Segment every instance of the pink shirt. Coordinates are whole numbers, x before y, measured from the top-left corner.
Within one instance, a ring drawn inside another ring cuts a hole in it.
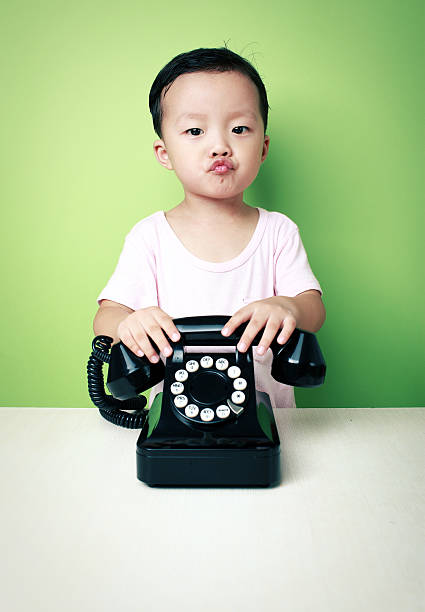
[[[112,300],[136,310],[154,305],[158,306],[173,318],[201,315],[232,315],[247,303],[277,295],[293,297],[306,290],[315,289],[322,293],[321,288],[310,267],[297,225],[282,213],[259,208],[259,219],[251,240],[239,255],[229,261],[216,263],[200,259],[185,248],[167,221],[164,211],[159,211],[139,221],[128,233],[116,267],[106,286],[97,298],[98,303],[103,299]],[[263,357],[257,355],[254,348],[255,377],[257,389],[268,393],[273,407],[295,407],[293,388],[274,381],[270,374],[272,354],[270,348]],[[161,383],[153,388],[150,397],[150,405],[157,392],[163,388]],[[208,352],[224,350],[219,348],[205,347]]]

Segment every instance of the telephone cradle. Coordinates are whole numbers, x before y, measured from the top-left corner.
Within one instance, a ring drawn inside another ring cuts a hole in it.
[[[103,417],[115,424],[130,428],[142,428],[136,446],[137,478],[149,486],[222,487],[272,487],[281,483],[281,464],[280,441],[269,396],[255,388],[252,346],[259,343],[262,333],[258,334],[246,352],[239,352],[236,346],[246,327],[246,322],[226,338],[220,332],[230,317],[216,315],[180,318],[173,321],[182,336],[178,342],[169,341],[174,353],[164,361],[153,365],[146,357],[140,358],[121,342],[110,347],[113,339],[107,336],[97,336],[92,343],[93,350],[87,366],[89,395]],[[283,346],[274,339],[270,347],[273,353],[271,376],[279,382],[299,387],[316,387],[323,383],[326,370],[325,362],[315,335],[297,328]],[[146,409],[146,397],[138,395],[163,380],[163,390],[156,394],[149,410]],[[187,347],[232,347],[231,352],[186,352]],[[104,361],[109,363],[107,386],[112,396],[105,394],[102,369]]]

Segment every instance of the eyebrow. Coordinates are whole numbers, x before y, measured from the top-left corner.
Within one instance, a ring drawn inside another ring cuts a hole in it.
[[[180,122],[183,118],[196,119],[201,119],[207,117],[207,115],[202,113],[189,113],[187,112],[182,114],[177,118],[176,123]],[[243,110],[241,111],[237,111],[228,115],[230,119],[235,117],[248,116],[257,121],[256,114],[249,110]]]

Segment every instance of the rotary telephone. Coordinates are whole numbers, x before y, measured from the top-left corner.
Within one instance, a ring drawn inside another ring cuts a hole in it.
[[[181,336],[177,342],[169,341],[174,353],[164,361],[153,365],[146,356],[140,358],[121,342],[111,346],[113,339],[108,336],[97,336],[92,343],[93,351],[87,366],[89,395],[103,417],[120,426],[141,429],[136,448],[138,479],[151,486],[202,486],[265,487],[278,485],[281,479],[280,460],[280,443],[269,395],[255,389],[252,346],[259,343],[262,333],[258,334],[244,354],[235,348],[247,325],[243,324],[227,338],[220,333],[230,316],[181,317],[173,321]],[[271,376],[279,382],[300,387],[316,387],[324,382],[326,366],[315,335],[297,328],[284,345],[277,344],[277,335],[270,346],[273,353]],[[185,351],[186,346],[233,346],[235,351],[209,354]],[[138,395],[164,380],[163,390],[156,395],[149,410],[146,409],[146,397]],[[112,396],[105,394],[102,369],[104,361],[109,363],[107,386]]]

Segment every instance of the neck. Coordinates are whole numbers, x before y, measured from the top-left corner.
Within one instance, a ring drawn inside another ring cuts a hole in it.
[[[243,217],[253,209],[243,201],[243,192],[234,197],[219,199],[185,193],[185,198],[177,207],[182,214],[188,215],[199,222],[226,222]]]

